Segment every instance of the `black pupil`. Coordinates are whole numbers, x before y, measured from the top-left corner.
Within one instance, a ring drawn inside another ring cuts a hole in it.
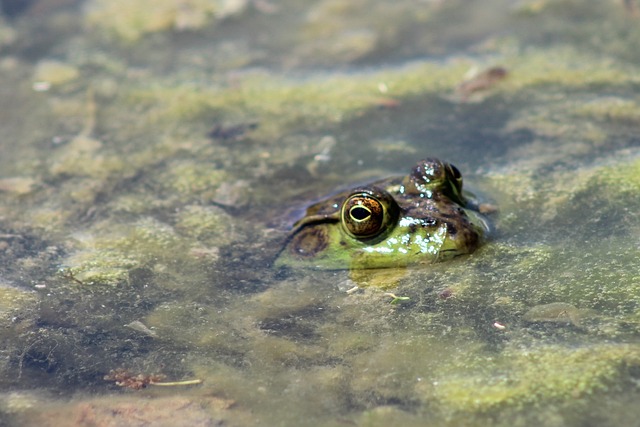
[[[365,208],[360,206],[357,206],[351,209],[351,216],[356,220],[361,221],[367,218],[371,215],[368,209]]]

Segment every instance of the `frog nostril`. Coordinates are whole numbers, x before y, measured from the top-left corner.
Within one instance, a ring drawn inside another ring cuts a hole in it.
[[[437,224],[437,220],[434,218],[426,218],[424,221],[425,225],[430,226],[435,226]]]

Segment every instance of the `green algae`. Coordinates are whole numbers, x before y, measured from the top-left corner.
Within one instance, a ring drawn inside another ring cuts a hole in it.
[[[627,197],[638,193],[640,189],[640,159],[628,163],[624,163],[615,165],[611,165],[604,167],[591,184],[592,184],[591,190],[603,185],[617,197]]]
[[[614,97],[603,98],[575,107],[575,114],[581,116],[602,121],[608,123],[613,123],[630,124],[637,123],[640,118],[640,106],[632,100]]]
[[[257,140],[274,140],[284,133],[302,129],[309,130],[354,118],[364,110],[374,107],[384,99],[401,99],[451,90],[462,80],[465,71],[478,64],[469,59],[444,64],[423,62],[406,65],[397,70],[386,70],[358,75],[348,74],[321,75],[298,81],[285,80],[278,76],[259,72],[248,72],[238,77],[233,86],[215,84],[208,87],[172,82],[159,82],[154,85],[134,87],[127,95],[128,103],[151,106],[146,119],[153,123],[172,121],[190,121],[209,116],[221,116],[227,120],[250,121],[260,118],[260,127],[253,133]],[[638,78],[628,66],[611,62],[599,63],[592,57],[568,48],[560,48],[555,50],[533,51],[515,56],[506,56],[503,61],[510,71],[510,77],[500,86],[499,91],[507,96],[546,85],[555,86],[588,88],[606,85],[618,86],[638,83]],[[547,126],[548,114],[540,118],[540,126]],[[595,130],[590,130],[593,139],[599,136]],[[529,118],[533,112],[526,111]]]
[[[435,397],[453,410],[475,412],[484,412],[498,409],[505,406],[544,405],[557,400],[576,399],[608,392],[616,388],[622,378],[640,362],[640,349],[634,345],[621,345],[604,344],[593,347],[571,349],[561,346],[548,346],[534,349],[507,351],[500,357],[490,357],[482,360],[482,367],[479,374],[462,366],[457,374],[439,379],[434,391]],[[492,372],[492,380],[487,381],[487,372]]]
[[[216,189],[226,177],[225,173],[221,170],[217,170],[206,164],[195,164],[191,161],[174,161],[168,165],[162,176],[159,177],[159,181],[170,193],[187,200],[201,200],[205,201],[213,199]]]
[[[424,23],[429,21],[432,6],[428,5],[418,8],[413,7],[409,4],[399,2],[392,5],[381,3],[362,1],[353,1],[347,4],[343,2],[332,0],[327,0],[312,6],[306,14],[300,33],[300,43],[296,54],[306,60],[316,63],[327,63],[331,64],[356,61],[374,54],[380,47],[393,43],[399,36],[400,31],[394,23],[398,22],[415,22]],[[362,14],[364,8],[367,12]]]
[[[45,60],[38,63],[34,72],[33,80],[37,82],[44,82],[53,86],[62,85],[76,80],[79,76],[79,70],[75,67],[69,64],[59,61],[49,60]]]
[[[564,225],[581,216],[581,212],[590,212],[588,218],[605,217],[619,214],[619,204],[625,204],[623,217],[617,224],[617,231],[610,227],[601,229],[604,233],[615,234],[626,228],[633,229],[635,223],[632,212],[635,200],[628,197],[638,190],[638,165],[637,154],[632,152],[625,159],[619,158],[626,153],[614,154],[610,160],[604,159],[597,163],[577,170],[561,170],[540,178],[537,171],[542,165],[538,164],[531,165],[521,164],[524,172],[516,173],[508,171],[488,175],[488,182],[501,193],[498,203],[510,214],[499,222],[502,227],[520,223],[522,216],[527,216],[541,227],[545,224]]]
[[[618,85],[638,82],[638,77],[633,74],[631,69],[623,63],[619,64],[612,61],[602,62],[596,67],[586,69],[582,67],[587,64],[595,64],[595,57],[568,47],[558,47],[550,50],[533,50],[523,55],[519,55],[507,63],[511,65],[511,77],[504,82],[505,89],[521,89],[545,85],[556,87],[562,86],[567,88],[584,87],[594,87],[602,85]]]
[[[180,31],[196,30],[201,29],[221,19],[242,13],[246,6],[247,2],[242,0],[226,0],[214,1],[198,0],[178,1],[174,0],[130,2],[126,1],[114,1],[92,0],[86,7],[86,25],[98,28],[108,34],[114,35],[126,42],[131,43],[148,34],[173,30]]]
[[[297,82],[283,79],[278,76],[255,72],[244,74],[234,87],[206,88],[190,85],[177,86],[173,84],[147,88],[136,88],[131,94],[131,102],[155,105],[150,115],[159,121],[170,120],[188,120],[202,116],[222,113],[230,119],[234,118],[249,119],[259,117],[261,125],[255,132],[256,138],[264,139],[275,136],[292,127],[312,129],[319,126],[347,120],[361,110],[375,106],[381,96],[378,85],[382,82],[389,88],[384,96],[397,97],[410,96],[429,90],[435,90],[452,86],[456,81],[449,68],[430,63],[423,63],[405,67],[401,70],[364,75],[357,78],[351,75],[331,75]],[[461,73],[464,68],[457,66]]]
[[[425,425],[425,417],[417,416],[410,412],[391,405],[381,405],[370,410],[364,411],[358,418],[357,424],[364,427],[382,427],[395,424],[409,427]],[[441,425],[433,420],[431,425]]]
[[[211,242],[219,245],[232,243],[237,236],[234,230],[237,224],[228,213],[217,207],[207,206],[189,205],[176,214],[176,228],[186,235],[194,238],[202,242]]]
[[[87,284],[104,284],[113,285],[128,281],[130,270],[139,266],[151,267],[161,271],[166,268],[167,264],[176,264],[189,261],[189,246],[179,237],[171,226],[151,218],[142,218],[133,224],[124,226],[108,227],[97,235],[87,234],[77,235],[82,247],[63,261],[66,271],[81,282]]]
[[[638,280],[640,276],[636,270],[628,267],[636,261],[638,256],[629,240],[619,237],[606,240],[596,240],[583,244],[579,249],[553,245],[528,248],[494,245],[480,253],[481,257],[473,257],[464,264],[452,265],[444,271],[438,270],[433,272],[437,282],[449,283],[455,297],[445,302],[450,308],[467,311],[479,303],[496,316],[514,321],[531,307],[560,301],[586,309],[594,309],[611,315],[632,316],[638,302]],[[465,267],[472,267],[471,272]]]
[[[10,287],[6,284],[0,284],[0,316],[5,320],[9,320],[5,318],[15,310],[25,306],[31,305],[37,301],[37,297],[35,293]]]
[[[2,373],[23,365],[25,378],[49,380],[54,377],[80,387],[95,387],[109,363],[137,364],[153,371],[162,366],[203,377],[208,392],[229,396],[256,414],[251,423],[300,425],[303,417],[315,426],[354,421],[363,425],[425,425],[486,425],[503,410],[546,422],[635,389],[639,300],[637,194],[640,186],[637,153],[628,139],[636,130],[637,103],[626,93],[639,84],[636,66],[571,46],[532,47],[515,38],[486,41],[470,55],[345,71],[279,73],[272,70],[244,70],[226,74],[194,60],[192,70],[176,61],[176,73],[129,67],[127,55],[136,56],[133,42],[161,32],[167,42],[175,29],[202,32],[223,17],[212,12],[215,3],[185,2],[193,15],[180,17],[173,2],[164,2],[142,17],[146,2],[134,5],[94,1],[87,4],[86,25],[100,19],[99,30],[125,41],[124,55],[74,40],[74,54],[60,62],[81,73],[59,83],[62,89],[39,94],[54,127],[24,142],[41,148],[54,135],[64,136],[27,168],[4,178],[0,216],[16,229],[28,227],[55,238],[65,248],[43,283],[68,298],[43,304],[39,315],[27,314],[22,331],[39,322],[32,336],[15,333],[7,310],[5,335],[9,343]],[[280,219],[291,204],[303,204],[329,185],[345,186],[369,173],[384,174],[420,156],[443,154],[466,161],[470,181],[497,202],[496,235],[478,253],[423,271],[358,278],[329,273],[314,275],[266,270],[270,219]],[[393,43],[406,19],[389,18],[390,5],[376,5],[355,28],[349,21],[370,3],[346,4],[319,2],[303,17],[289,61],[294,64],[321,53],[320,61],[353,63],[376,55]],[[473,105],[449,98],[470,67],[507,66],[510,77]],[[533,307],[560,302],[598,312],[598,318],[578,330],[559,324],[530,325],[525,314]],[[69,357],[74,347],[90,342],[98,349],[105,335],[110,337],[108,354],[134,354],[117,362]],[[258,122],[258,128],[236,140],[207,139],[204,135],[215,124]],[[97,69],[95,90],[98,107],[93,127],[86,111],[86,72]],[[40,295],[27,293],[26,299],[7,297],[6,307],[29,312]],[[480,108],[499,117],[501,104],[510,113],[502,121],[474,122]],[[437,7],[419,10],[416,19],[434,23],[441,17]],[[157,334],[146,337],[124,326],[138,320]],[[384,288],[411,299],[392,306]],[[330,158],[319,167],[309,167],[319,152]],[[326,154],[318,142],[327,135],[334,140]],[[479,154],[478,158],[445,147],[458,145]],[[19,264],[27,276],[33,272],[33,262]],[[306,180],[287,179],[299,167]],[[535,13],[545,16],[557,9],[545,6]],[[322,25],[334,11],[341,18]],[[233,199],[235,192],[250,189],[243,198]],[[101,52],[86,56],[78,47]],[[445,132],[437,126],[451,116]],[[175,62],[157,50],[162,62]],[[326,42],[343,39],[344,47]],[[382,124],[370,131],[371,121]]]
[[[631,352],[608,353],[601,359],[589,358],[585,352],[552,346],[529,349],[533,356],[510,349],[497,359],[483,357],[484,342],[467,323],[477,322],[478,310],[499,316],[511,330],[528,307],[558,300],[608,310],[620,309],[626,317],[632,304],[626,294],[635,292],[628,287],[638,279],[623,263],[612,269],[604,255],[621,242],[612,238],[608,248],[594,245],[591,258],[603,261],[573,277],[557,277],[558,268],[574,273],[584,261],[573,252],[567,253],[553,244],[523,247],[496,244],[467,259],[437,268],[431,277],[418,281],[420,288],[429,283],[450,284],[455,298],[430,304],[436,307],[436,312],[416,314],[403,325],[382,294],[374,291],[346,302],[332,297],[342,307],[335,324],[315,329],[321,318],[310,316],[318,299],[309,298],[309,286],[292,289],[293,283],[262,292],[250,301],[227,302],[224,316],[210,306],[187,305],[180,301],[159,307],[142,320],[158,334],[158,339],[175,346],[198,347],[202,355],[226,361],[214,369],[203,368],[201,360],[191,361],[188,368],[258,408],[265,395],[249,390],[262,383],[272,392],[273,383],[286,385],[292,396],[325,396],[324,405],[310,398],[303,412],[320,416],[325,409],[346,408],[336,393],[346,394],[360,409],[392,402],[419,402],[438,406],[442,412],[482,413],[503,407],[518,408],[571,398],[573,389],[578,397],[600,393],[623,376],[618,369],[623,363],[636,363]],[[182,287],[186,282],[178,273],[196,268],[192,250],[196,241],[215,247],[232,243],[239,235],[219,236],[221,229],[232,229],[234,224],[226,213],[207,206],[189,205],[172,214],[173,225],[150,218],[117,225],[92,223],[88,240],[78,235],[83,245],[63,262],[77,279],[86,284],[128,284],[133,268],[150,268],[161,277],[160,286],[170,289]],[[492,177],[501,210],[510,218],[507,223],[499,219],[498,226],[505,233],[522,225],[524,219],[541,212],[545,224],[555,221],[577,193],[591,189],[590,185],[612,185],[616,180],[599,182],[596,178],[607,174],[599,164],[569,185],[570,172],[553,173],[543,184],[535,172],[507,171]],[[343,110],[337,99],[349,89],[342,87],[310,101],[293,92],[306,90],[304,84],[287,84],[263,100],[254,95],[237,99],[223,91],[226,107],[246,106],[252,116],[273,118],[277,127],[267,128],[257,138],[298,126],[324,126],[327,122],[347,120],[371,102],[357,102]],[[152,196],[120,195],[112,206],[122,212],[139,215],[149,209],[170,209],[181,201],[205,201],[214,197],[216,189],[232,175],[211,167],[209,162],[180,159],[167,161],[154,175],[164,196],[175,201],[167,204]],[[223,100],[211,104],[203,94],[202,103],[177,115],[165,115],[161,121],[178,118],[192,120],[223,107]],[[563,364],[584,368],[580,363],[594,364],[581,383]],[[296,103],[300,104],[301,124],[290,117],[283,119],[276,117]],[[228,369],[239,353],[245,365],[254,367],[248,372]],[[421,88],[406,86],[406,96],[416,96],[430,90],[431,82]],[[436,330],[451,330],[452,325],[456,327],[454,339],[442,340]],[[544,364],[544,375],[537,379],[528,363]],[[516,384],[493,382],[497,372],[515,379]],[[339,360],[347,355],[351,360],[335,368],[324,366],[328,360]],[[605,283],[628,283],[622,289],[601,291]],[[254,313],[239,325],[232,311]],[[152,157],[156,161],[171,157],[176,151],[169,149]],[[530,285],[533,280],[547,280],[550,286],[537,289]],[[371,77],[367,91],[375,92],[378,75]],[[418,339],[413,321],[429,333]],[[605,196],[615,203],[621,193],[612,191]],[[324,278],[317,288],[329,287],[333,280]],[[633,172],[624,170],[620,178],[633,179]],[[148,159],[137,164],[141,169],[154,162]],[[441,363],[445,354],[450,366],[445,370]],[[473,391],[478,389],[486,394],[479,400]],[[300,410],[297,398],[287,404]],[[559,195],[554,201],[545,196],[545,192]],[[96,178],[110,176],[91,171]],[[305,383],[296,382],[296,376],[307,379]],[[293,373],[281,366],[299,369]],[[460,370],[469,374],[460,380]],[[411,301],[419,301],[411,291]]]
[[[105,180],[109,177],[122,172],[127,169],[125,161],[119,156],[100,153],[103,145],[100,141],[86,137],[80,136],[75,138],[68,144],[56,153],[51,166],[50,171],[53,175],[70,176],[85,176]]]
[[[4,17],[0,17],[0,47],[10,46],[15,40],[16,38],[16,33],[14,29],[7,23]]]

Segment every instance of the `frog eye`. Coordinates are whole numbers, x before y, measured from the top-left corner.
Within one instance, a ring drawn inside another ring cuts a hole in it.
[[[360,239],[371,238],[381,233],[385,224],[385,217],[386,213],[383,203],[378,199],[372,195],[364,193],[358,193],[350,196],[343,204],[341,214],[342,218],[342,222],[348,233],[354,237]]]

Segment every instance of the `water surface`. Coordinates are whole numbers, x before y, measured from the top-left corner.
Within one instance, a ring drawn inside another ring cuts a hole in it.
[[[640,8],[635,2],[550,0],[510,1],[317,1],[35,0],[19,6],[4,0],[0,29],[0,301],[0,425],[212,425],[464,425],[625,426],[637,424],[640,317],[640,177],[638,44]],[[449,161],[462,170],[466,186],[498,207],[493,238],[475,254],[423,268],[359,272],[274,269],[271,264],[289,227],[307,204],[332,192],[385,176],[407,173],[418,159],[429,156]],[[507,69],[507,78],[465,93],[461,84],[493,66]],[[201,385],[133,387],[157,373],[164,381],[201,380]],[[121,387],[111,377],[118,368],[131,374]]]

